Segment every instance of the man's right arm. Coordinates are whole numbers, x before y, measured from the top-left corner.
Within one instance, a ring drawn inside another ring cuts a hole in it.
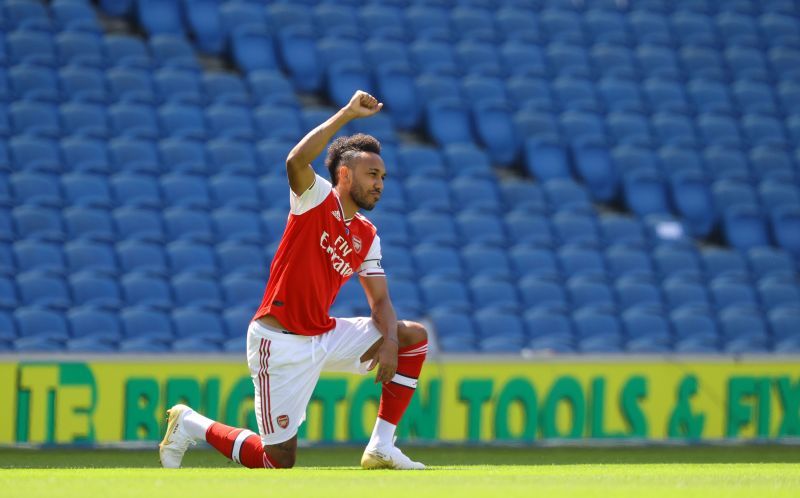
[[[323,123],[308,133],[290,152],[286,160],[287,175],[291,190],[299,196],[313,185],[315,176],[311,163],[324,149],[333,136],[345,125],[350,121],[357,118],[370,116],[380,111],[383,105],[372,96],[365,92],[359,90],[353,96],[348,104]]]

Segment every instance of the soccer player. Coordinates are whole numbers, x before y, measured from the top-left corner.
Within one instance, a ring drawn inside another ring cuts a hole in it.
[[[290,192],[290,215],[283,235],[270,268],[270,276],[262,301],[247,331],[247,359],[255,389],[255,410],[260,436],[248,430],[227,426],[201,415],[183,404],[169,408],[166,433],[159,447],[162,467],[179,468],[185,451],[198,440],[204,440],[228,458],[249,468],[289,468],[295,464],[298,428],[305,418],[306,408],[322,370],[363,374],[377,367],[376,380],[383,386],[375,429],[360,461],[363,468],[423,469],[425,465],[411,460],[394,445],[394,432],[413,395],[427,352],[427,332],[421,324],[397,320],[387,289],[387,281],[381,263],[380,240],[373,225],[357,211],[373,209],[380,197],[386,172],[380,153],[380,143],[374,137],[362,134],[337,138],[329,147],[326,162],[331,182],[315,174],[310,163],[320,154],[336,132],[353,119],[366,118],[379,112],[384,105],[368,93],[357,91],[346,106],[308,134],[288,154],[286,166]],[[371,317],[331,318],[328,313],[340,288],[356,272],[371,309]]]

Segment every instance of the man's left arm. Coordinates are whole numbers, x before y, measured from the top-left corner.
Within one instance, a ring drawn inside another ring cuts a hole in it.
[[[378,368],[376,382],[385,383],[391,381],[396,372],[397,366],[399,343],[397,332],[397,317],[389,296],[387,280],[385,276],[360,276],[360,282],[365,292],[371,311],[372,319],[383,337],[383,341],[372,360],[368,369],[373,370],[377,362]]]

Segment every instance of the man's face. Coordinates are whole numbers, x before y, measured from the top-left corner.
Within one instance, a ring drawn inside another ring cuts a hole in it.
[[[353,200],[358,207],[367,211],[372,210],[377,203],[383,190],[383,180],[385,176],[385,167],[383,161],[379,155],[371,152],[362,152],[348,164],[350,183],[349,188],[349,192]]]

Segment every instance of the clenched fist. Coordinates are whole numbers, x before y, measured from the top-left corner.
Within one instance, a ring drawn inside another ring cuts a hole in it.
[[[375,97],[363,91],[357,90],[345,108],[354,118],[360,118],[372,116],[381,110],[383,106]]]

